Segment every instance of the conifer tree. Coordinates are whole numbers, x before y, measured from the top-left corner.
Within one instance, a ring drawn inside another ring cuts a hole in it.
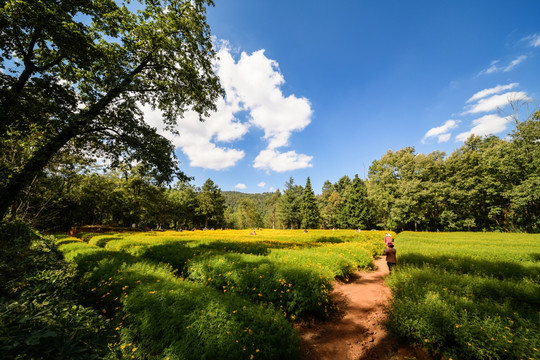
[[[294,184],[294,180],[291,176],[289,180],[285,184],[285,189],[282,196],[279,199],[277,209],[278,218],[283,226],[293,229],[301,226],[302,219],[300,209],[300,205],[302,197],[302,187]]]
[[[355,175],[349,190],[346,204],[344,208],[349,228],[365,228],[368,221],[369,213],[369,207],[367,201],[367,189],[364,181]]]
[[[307,179],[305,188],[302,194],[301,209],[300,207],[302,218],[302,228],[318,228],[320,221],[320,216],[318,207],[316,199],[311,184],[309,176]]]

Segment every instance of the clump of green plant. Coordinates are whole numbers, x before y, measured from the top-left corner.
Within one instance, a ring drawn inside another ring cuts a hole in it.
[[[120,239],[121,237],[118,235],[99,235],[92,237],[88,242],[88,244],[93,245],[95,245],[101,247],[105,247],[107,243],[111,241]]]
[[[79,300],[80,295],[76,290],[76,272],[74,266],[67,263],[56,247],[53,238],[42,236],[23,223],[5,224],[0,230],[1,237],[0,248],[0,358],[7,359],[85,359],[114,358],[115,354],[111,347],[115,340],[115,335],[107,319],[97,314],[94,309],[82,305]]]
[[[176,277],[171,266],[123,252],[107,250],[84,243],[73,243],[62,246],[67,258],[72,259],[78,266],[82,274],[80,283],[86,290],[86,301],[111,318],[120,339],[116,349],[126,357],[142,359],[188,359],[213,358],[233,359],[244,358],[265,359],[293,359],[298,357],[298,341],[295,331],[280,311],[261,305],[253,304],[233,294],[225,294],[209,287]]]
[[[280,309],[287,316],[292,318],[314,316],[325,317],[331,308],[330,291],[332,287],[331,283],[333,279],[331,272],[324,268],[313,268],[298,264],[280,262],[266,257],[244,254],[225,254],[208,254],[197,257],[190,261],[187,272],[190,279],[215,288],[225,293],[235,293],[253,302],[260,302],[272,305]]]
[[[397,336],[423,345],[433,352],[454,358],[465,359],[535,359],[539,357],[540,330],[539,326],[540,310],[540,285],[538,281],[539,266],[530,261],[523,244],[516,244],[512,234],[413,234],[405,233],[399,236],[398,260],[400,268],[388,280],[394,295],[388,327]],[[529,251],[540,248],[530,236],[521,239],[530,246]],[[515,251],[522,251],[521,259],[515,256]]]

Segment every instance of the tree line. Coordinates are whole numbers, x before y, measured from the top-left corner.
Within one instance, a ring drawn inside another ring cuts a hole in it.
[[[325,181],[320,193],[315,195],[309,176],[302,187],[291,176],[280,191],[258,194],[223,191],[209,178],[200,188],[193,185],[183,178],[172,185],[158,181],[143,165],[106,172],[96,169],[94,163],[81,157],[67,156],[49,165],[41,176],[35,178],[29,187],[11,207],[10,217],[24,219],[42,230],[65,230],[73,226],[96,224],[143,228],[183,229],[202,228],[248,228],[313,229],[318,228],[415,230],[422,231],[515,231],[538,232],[540,228],[539,208],[540,190],[540,110],[525,121],[516,123],[515,129],[507,138],[471,136],[463,145],[448,156],[443,152],[437,151],[427,154],[416,153],[413,147],[388,152],[370,165],[367,179],[344,175],[336,182]]]

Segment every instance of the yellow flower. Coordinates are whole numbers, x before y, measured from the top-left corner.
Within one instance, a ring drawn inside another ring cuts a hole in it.
[[[124,344],[122,346],[121,344],[121,349],[123,349],[127,346]]]
[[[135,346],[132,350],[132,352],[134,352],[139,348],[136,347]]]

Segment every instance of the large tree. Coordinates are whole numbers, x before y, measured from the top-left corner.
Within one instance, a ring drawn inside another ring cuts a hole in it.
[[[196,210],[197,213],[204,217],[204,223],[206,229],[209,225],[217,227],[222,226],[224,222],[224,216],[226,204],[220,189],[211,179],[207,179],[203,185],[201,190],[197,197],[198,206]]]
[[[294,184],[294,180],[291,176],[285,184],[285,189],[282,196],[279,199],[277,205],[277,216],[283,226],[292,229],[301,227],[302,216],[300,211],[300,207],[302,192],[303,191],[302,187]]]
[[[351,185],[348,197],[344,208],[344,212],[347,216],[348,224],[348,228],[365,228],[369,221],[369,206],[367,200],[367,189],[364,181],[355,175]]]
[[[196,111],[202,117],[215,108],[214,101],[223,94],[211,63],[215,55],[205,15],[206,5],[213,5],[212,0],[117,0],[67,0],[63,1],[41,0],[7,0],[0,2],[0,220],[7,212],[10,205],[52,158],[64,149],[88,152],[108,157],[112,164],[137,162],[145,164],[155,177],[161,180],[170,180],[173,175],[182,175],[178,170],[171,143],[145,123],[141,106],[146,105],[162,110],[165,126],[174,132],[178,119],[188,110]]]

